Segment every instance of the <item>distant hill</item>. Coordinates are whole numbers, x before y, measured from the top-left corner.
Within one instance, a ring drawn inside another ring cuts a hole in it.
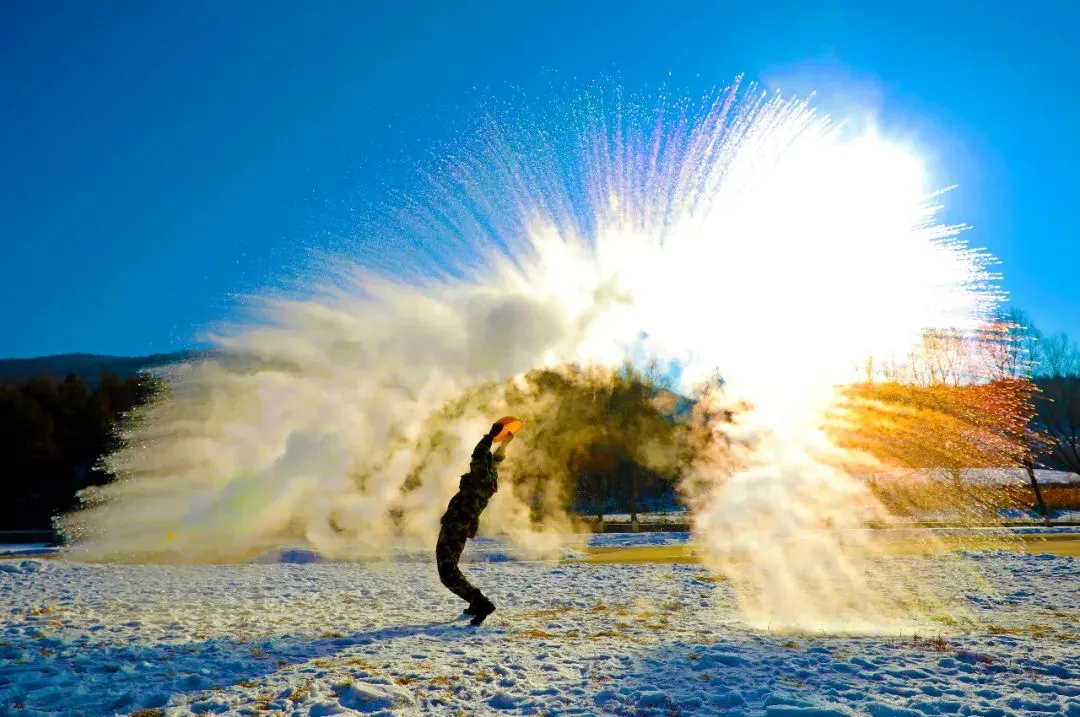
[[[61,380],[69,373],[74,373],[90,386],[95,385],[103,372],[108,371],[123,379],[134,376],[143,370],[198,358],[203,353],[196,351],[182,351],[165,354],[157,354],[139,357],[126,357],[91,354],[66,354],[20,359],[0,359],[0,381],[19,383],[31,377],[46,376]]]

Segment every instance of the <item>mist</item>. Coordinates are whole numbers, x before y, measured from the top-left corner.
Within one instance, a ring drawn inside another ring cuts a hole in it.
[[[865,550],[852,554],[846,536],[885,512],[844,464],[820,424],[822,415],[836,406],[837,386],[852,382],[867,358],[906,355],[930,328],[977,333],[1001,299],[987,255],[958,240],[963,228],[936,223],[940,206],[916,155],[871,133],[852,134],[843,123],[818,114],[807,100],[771,96],[737,83],[696,102],[663,97],[652,103],[587,94],[578,102],[533,110],[517,107],[491,119],[426,171],[427,188],[401,197],[355,252],[316,267],[303,295],[260,297],[246,319],[213,335],[216,357],[167,372],[167,391],[126,425],[124,446],[107,460],[119,481],[85,493],[86,507],[61,521],[85,558],[209,561],[245,559],[295,536],[328,557],[378,559],[397,549],[429,550],[472,447],[496,418],[511,412],[526,419],[502,473],[510,490],[500,489],[481,521],[482,534],[504,536],[528,557],[556,557],[576,529],[566,499],[574,453],[605,425],[602,413],[580,413],[536,371],[604,387],[628,358],[680,369],[676,390],[700,400],[685,437],[693,451],[631,431],[614,432],[641,448],[642,460],[679,468],[679,489],[692,511],[695,535],[710,568],[732,580],[748,623],[886,629],[913,603],[932,605],[940,596],[894,594],[903,577]]]

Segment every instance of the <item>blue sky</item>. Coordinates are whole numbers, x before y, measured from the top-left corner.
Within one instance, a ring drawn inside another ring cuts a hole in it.
[[[229,315],[233,295],[275,284],[333,235],[349,228],[350,216],[477,111],[476,100],[506,92],[510,83],[543,93],[553,76],[591,80],[607,72],[632,89],[668,82],[692,89],[727,83],[738,73],[791,93],[819,89],[823,108],[873,112],[882,127],[927,151],[935,183],[961,185],[948,199],[949,217],[974,225],[967,239],[1001,258],[1006,287],[1044,330],[1080,333],[1080,222],[1080,95],[1074,88],[1080,69],[1080,4],[1064,0],[885,2],[537,2],[389,3],[253,0],[158,2],[10,0],[0,4],[0,242],[0,357],[80,351],[132,355],[188,348],[201,328]]]

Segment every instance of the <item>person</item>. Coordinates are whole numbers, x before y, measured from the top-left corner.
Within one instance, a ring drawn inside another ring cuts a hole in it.
[[[498,465],[505,459],[505,451],[513,436],[511,432],[492,455],[491,448],[493,441],[503,430],[503,424],[498,421],[476,445],[472,453],[469,472],[461,476],[459,490],[450,501],[441,521],[441,527],[436,549],[436,560],[440,580],[444,586],[469,604],[464,613],[472,616],[471,624],[479,626],[495,609],[494,604],[477,588],[470,584],[457,566],[467,540],[476,537],[480,515],[498,488]]]

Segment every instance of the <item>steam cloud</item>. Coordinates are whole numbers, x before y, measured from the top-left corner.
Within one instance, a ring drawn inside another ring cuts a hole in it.
[[[853,531],[884,512],[860,482],[843,471],[819,424],[841,385],[870,357],[904,356],[928,328],[976,331],[999,299],[986,270],[990,258],[957,241],[959,228],[939,225],[916,160],[872,135],[856,136],[800,100],[771,97],[734,85],[697,104],[667,100],[651,106],[592,94],[579,103],[492,122],[432,171],[427,191],[402,198],[354,260],[333,265],[307,297],[265,298],[253,320],[218,335],[216,358],[170,370],[170,393],[133,417],[125,446],[108,460],[122,480],[86,494],[87,507],[62,521],[86,556],[107,559],[239,560],[278,544],[283,536],[301,536],[330,557],[376,557],[393,547],[428,548],[473,444],[500,414],[514,412],[528,421],[503,474],[527,473],[536,479],[524,490],[499,490],[480,526],[485,533],[501,532],[529,555],[555,555],[573,526],[563,507],[568,458],[589,430],[528,372],[543,367],[589,366],[601,384],[628,355],[679,364],[683,389],[707,384],[694,425],[710,447],[684,468],[681,489],[693,509],[696,533],[710,565],[732,579],[751,623],[874,628],[934,596],[889,592],[900,580],[876,568],[871,547],[850,551]],[[735,423],[714,420],[730,407],[739,407]],[[723,388],[707,383],[719,371]]]

